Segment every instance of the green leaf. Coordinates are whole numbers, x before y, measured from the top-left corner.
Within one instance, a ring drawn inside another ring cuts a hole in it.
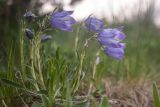
[[[100,103],[99,107],[110,107],[108,101],[106,97],[103,97]]]
[[[17,88],[23,88],[21,85],[13,81],[6,79],[1,79],[1,81],[7,85]]]
[[[158,93],[158,89],[155,82],[154,84],[153,82],[153,93],[154,103],[154,107],[160,107],[160,98]]]

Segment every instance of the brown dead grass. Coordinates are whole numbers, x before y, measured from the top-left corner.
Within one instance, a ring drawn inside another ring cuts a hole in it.
[[[120,81],[113,85],[111,82],[112,81],[104,80],[105,87],[107,96],[108,96],[109,102],[112,106],[113,107],[153,107],[152,89],[152,82],[145,80],[136,80],[124,81]]]

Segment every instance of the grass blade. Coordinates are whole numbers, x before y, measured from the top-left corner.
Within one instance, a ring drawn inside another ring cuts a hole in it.
[[[160,107],[160,98],[158,93],[158,89],[155,82],[154,84],[153,82],[153,93],[154,103],[154,107]]]
[[[106,97],[103,97],[100,103],[99,107],[110,107],[108,101]]]
[[[1,79],[1,81],[7,85],[17,88],[23,88],[21,85],[17,83],[7,79]]]

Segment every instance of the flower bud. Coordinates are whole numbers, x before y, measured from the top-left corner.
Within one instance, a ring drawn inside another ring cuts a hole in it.
[[[24,18],[29,22],[30,22],[37,16],[30,11],[28,12],[27,12],[24,14]]]
[[[41,37],[41,41],[44,42],[49,40],[52,39],[52,36],[48,35],[44,35]]]
[[[26,35],[29,39],[33,39],[34,34],[31,29],[28,29],[28,27],[25,31]]]

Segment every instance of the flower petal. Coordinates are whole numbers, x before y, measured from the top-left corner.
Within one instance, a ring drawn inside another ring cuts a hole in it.
[[[114,38],[120,41],[124,40],[126,37],[126,35],[122,32],[116,29],[114,29],[114,32],[116,36]]]
[[[114,48],[108,47],[110,48],[105,48],[105,51],[107,55],[116,59],[119,60],[123,59],[124,55],[124,52],[123,48]]]
[[[52,17],[51,18],[51,23],[52,27],[53,27],[66,31],[70,32],[73,31],[72,26],[72,25],[76,23],[75,19],[74,18],[70,16],[73,12],[74,11],[63,11],[61,12],[57,12],[53,13]]]
[[[90,17],[85,20],[85,24],[88,29],[92,31],[98,32],[103,28],[104,24],[105,23],[101,20],[93,17]]]
[[[62,20],[56,19],[57,20],[53,20],[52,23],[52,27],[54,27],[62,30],[71,32],[72,30],[72,28],[66,24],[67,23]]]
[[[119,47],[119,41],[112,39],[105,39],[101,38],[100,37],[99,42],[106,47],[116,47],[114,48]]]
[[[115,37],[115,33],[114,33],[113,29],[107,28],[109,29],[104,29],[97,35],[100,37],[111,38]]]
[[[62,12],[57,12],[53,13],[53,15],[51,16],[56,17],[64,17],[72,14],[74,12],[72,11],[60,11]]]
[[[51,37],[53,36],[47,35],[43,35],[41,38],[41,40],[42,42],[47,41],[53,38]]]
[[[69,16],[67,17],[62,18],[64,19],[60,19],[62,20],[68,25],[66,26],[70,26],[76,23],[75,19]]]

